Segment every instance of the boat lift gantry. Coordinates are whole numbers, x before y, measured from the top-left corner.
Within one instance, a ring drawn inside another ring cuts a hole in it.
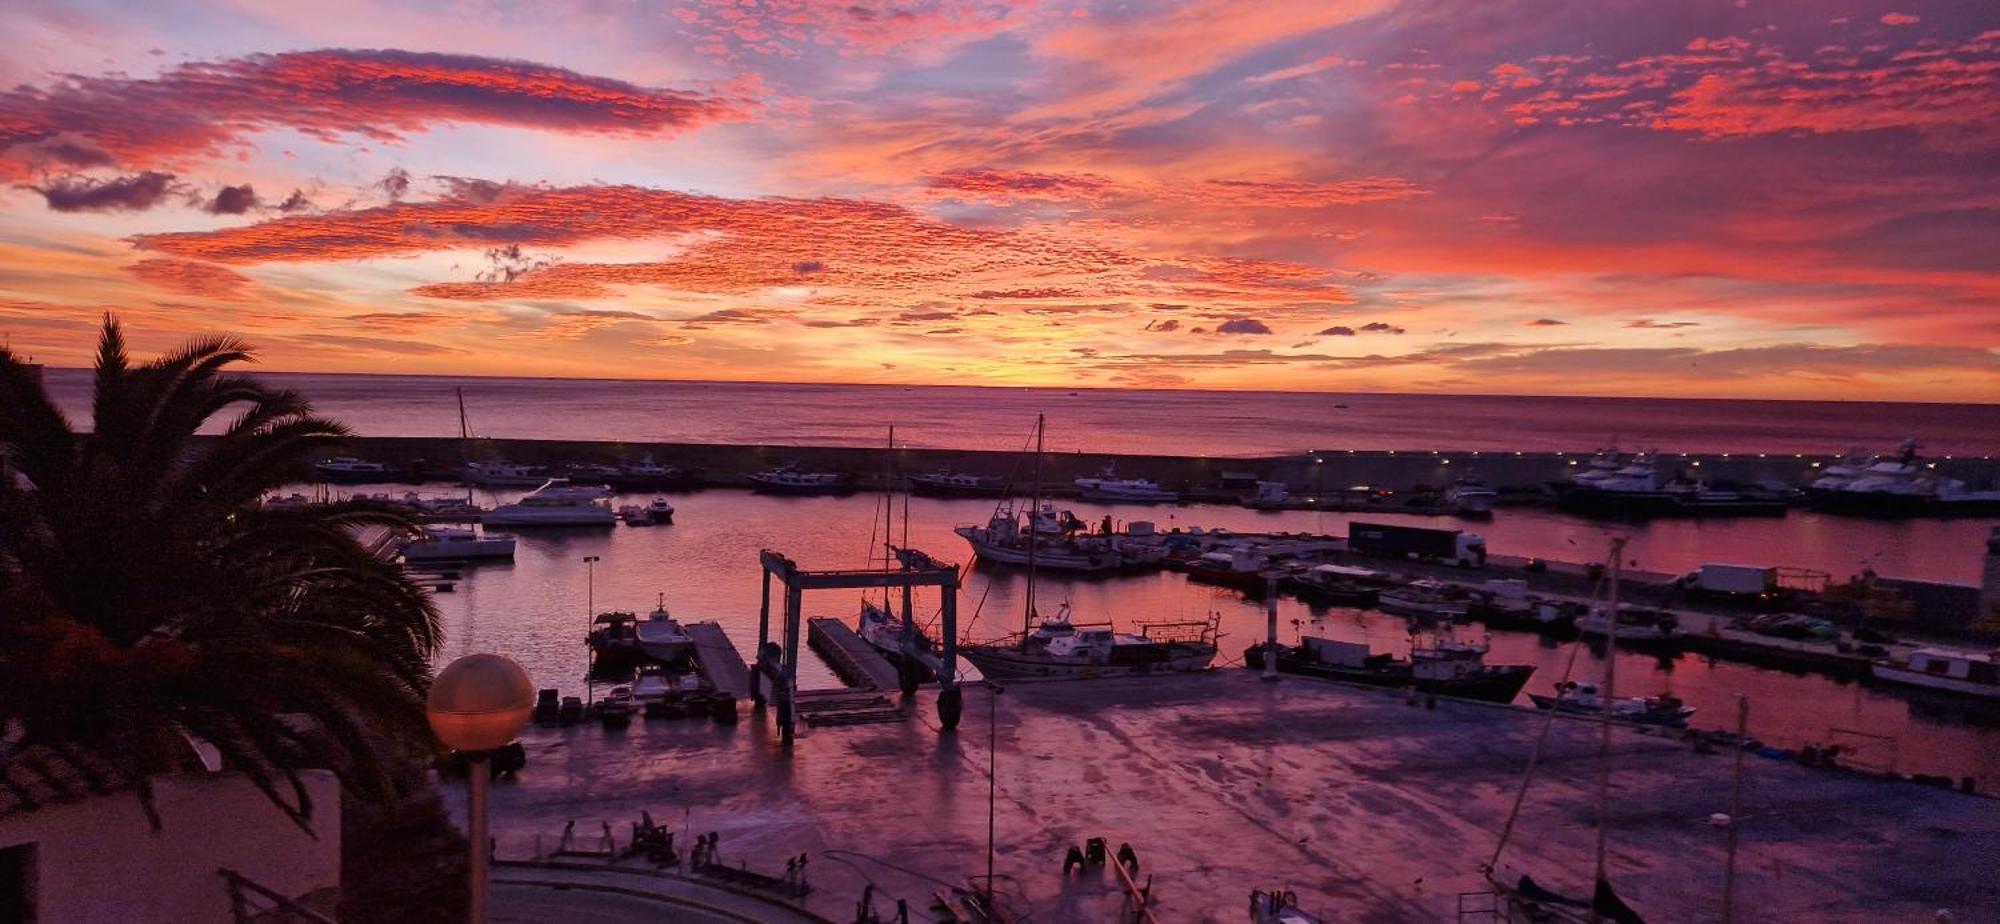
[[[750,695],[754,708],[765,706],[764,679],[770,678],[770,698],[778,707],[778,722],[783,745],[790,746],[794,741],[797,695],[797,660],[799,656],[803,594],[808,590],[887,588],[901,588],[904,638],[914,638],[912,595],[916,587],[938,587],[941,595],[941,664],[937,710],[942,730],[955,730],[962,712],[962,693],[956,683],[956,600],[961,578],[957,567],[913,549],[896,549],[901,568],[834,570],[804,570],[783,554],[767,549],[759,552],[763,575],[756,662],[750,678]],[[784,586],[782,643],[771,640],[772,578]]]

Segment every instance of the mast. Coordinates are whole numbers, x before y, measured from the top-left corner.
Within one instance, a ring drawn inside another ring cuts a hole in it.
[[[1022,648],[1025,652],[1035,613],[1034,599],[1039,510],[1041,499],[1042,461],[1044,445],[1044,415],[1038,413],[1035,434],[1035,454],[1032,469],[1031,502],[1026,550],[1026,584]]]
[[[894,427],[892,423],[888,429],[888,452],[885,456],[882,499],[884,515],[882,536],[883,542],[882,552],[885,571],[891,566],[892,556],[890,549],[892,544],[894,497],[893,485],[894,477]],[[884,611],[893,615],[895,609],[891,598],[892,588],[884,585]]]
[[[455,388],[457,399],[462,444],[469,439],[469,428],[462,387]]]
[[[1614,714],[1616,661],[1617,650],[1616,633],[1618,626],[1620,587],[1623,552],[1627,539],[1621,537],[1613,540],[1611,549],[1610,598],[1607,621],[1607,653],[1604,688],[1601,692],[1602,710],[1601,718],[1596,815],[1597,829],[1595,869],[1595,885],[1606,882],[1607,812],[1608,790],[1610,775],[1610,751],[1612,719]]]

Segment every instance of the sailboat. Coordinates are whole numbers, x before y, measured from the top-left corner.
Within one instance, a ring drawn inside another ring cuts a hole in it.
[[[913,692],[916,684],[936,679],[942,661],[935,642],[914,625],[909,605],[909,591],[906,587],[904,612],[900,618],[895,613],[890,588],[885,587],[880,603],[863,596],[856,626],[857,635],[896,666],[904,689]],[[884,569],[894,567],[898,550],[891,543],[896,480],[894,470],[894,429],[891,425],[888,437],[889,452],[885,460],[882,500],[881,562]],[[904,499],[904,546],[908,544],[908,500]]]
[[[1041,620],[1035,605],[1035,588],[1041,530],[1030,528],[1022,542],[1026,578],[1023,627],[1019,635],[991,643],[963,645],[958,649],[988,678],[1088,678],[1117,675],[1200,671],[1206,669],[1217,653],[1216,621],[1143,624],[1138,633],[1119,632],[1109,623],[1076,624],[1068,603],[1064,603],[1053,618]],[[1039,509],[1044,417],[1038,414],[1036,425],[1032,508]]]
[[[1643,918],[1616,894],[1607,873],[1608,812],[1611,766],[1610,761],[1612,728],[1618,701],[1615,695],[1621,567],[1626,539],[1619,538],[1612,541],[1609,574],[1609,626],[1601,700],[1596,798],[1596,837],[1594,887],[1589,900],[1559,894],[1523,873],[1511,884],[1496,878],[1497,863],[1507,843],[1508,833],[1504,833],[1491,858],[1481,867],[1498,901],[1506,906],[1501,919],[1596,924],[1607,921],[1617,924],[1643,924]],[[1542,751],[1539,742],[1515,799],[1513,812],[1518,813]],[[1514,824],[1511,815],[1503,831],[1511,832]]]
[[[463,467],[463,479],[467,484],[485,487],[533,487],[542,485],[549,480],[545,471],[538,467],[519,465],[497,460],[473,461],[469,459],[471,436],[462,387],[455,390],[458,405],[462,451],[467,457]]]

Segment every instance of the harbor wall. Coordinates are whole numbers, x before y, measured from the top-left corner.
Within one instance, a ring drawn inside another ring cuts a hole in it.
[[[702,484],[745,485],[750,474],[789,463],[810,469],[852,473],[861,488],[879,485],[887,468],[907,474],[945,469],[1026,483],[1033,460],[1024,453],[920,448],[834,447],[479,439],[466,444],[455,438],[375,438],[351,439],[347,452],[439,478],[452,477],[465,459],[501,459],[522,464],[603,463],[632,462],[649,452],[658,463],[688,469]],[[1337,493],[1358,487],[1404,491],[1422,487],[1445,487],[1461,476],[1476,475],[1499,488],[1530,488],[1563,478],[1590,461],[1589,453],[1323,450],[1318,452],[1256,458],[1131,455],[1092,453],[1047,453],[1041,461],[1042,483],[1060,488],[1112,465],[1121,477],[1150,478],[1171,489],[1195,492],[1222,488],[1227,473],[1286,483],[1295,494]],[[1661,463],[1709,480],[1778,481],[1800,486],[1812,479],[1815,463],[1828,464],[1836,457],[1781,454],[1663,455]],[[2000,487],[2000,462],[1990,458],[1935,459],[1938,472],[1962,480],[1972,489]]]

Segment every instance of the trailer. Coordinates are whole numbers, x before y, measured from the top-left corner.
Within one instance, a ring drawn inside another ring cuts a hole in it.
[[[1355,521],[1349,523],[1348,545],[1350,552],[1379,557],[1443,562],[1463,567],[1484,567],[1487,555],[1483,537],[1457,529],[1444,529],[1372,523]]]
[[[1779,591],[1778,569],[1772,567],[1709,563],[1705,563],[1681,579],[1682,589],[1694,593],[1736,598],[1767,598]]]

